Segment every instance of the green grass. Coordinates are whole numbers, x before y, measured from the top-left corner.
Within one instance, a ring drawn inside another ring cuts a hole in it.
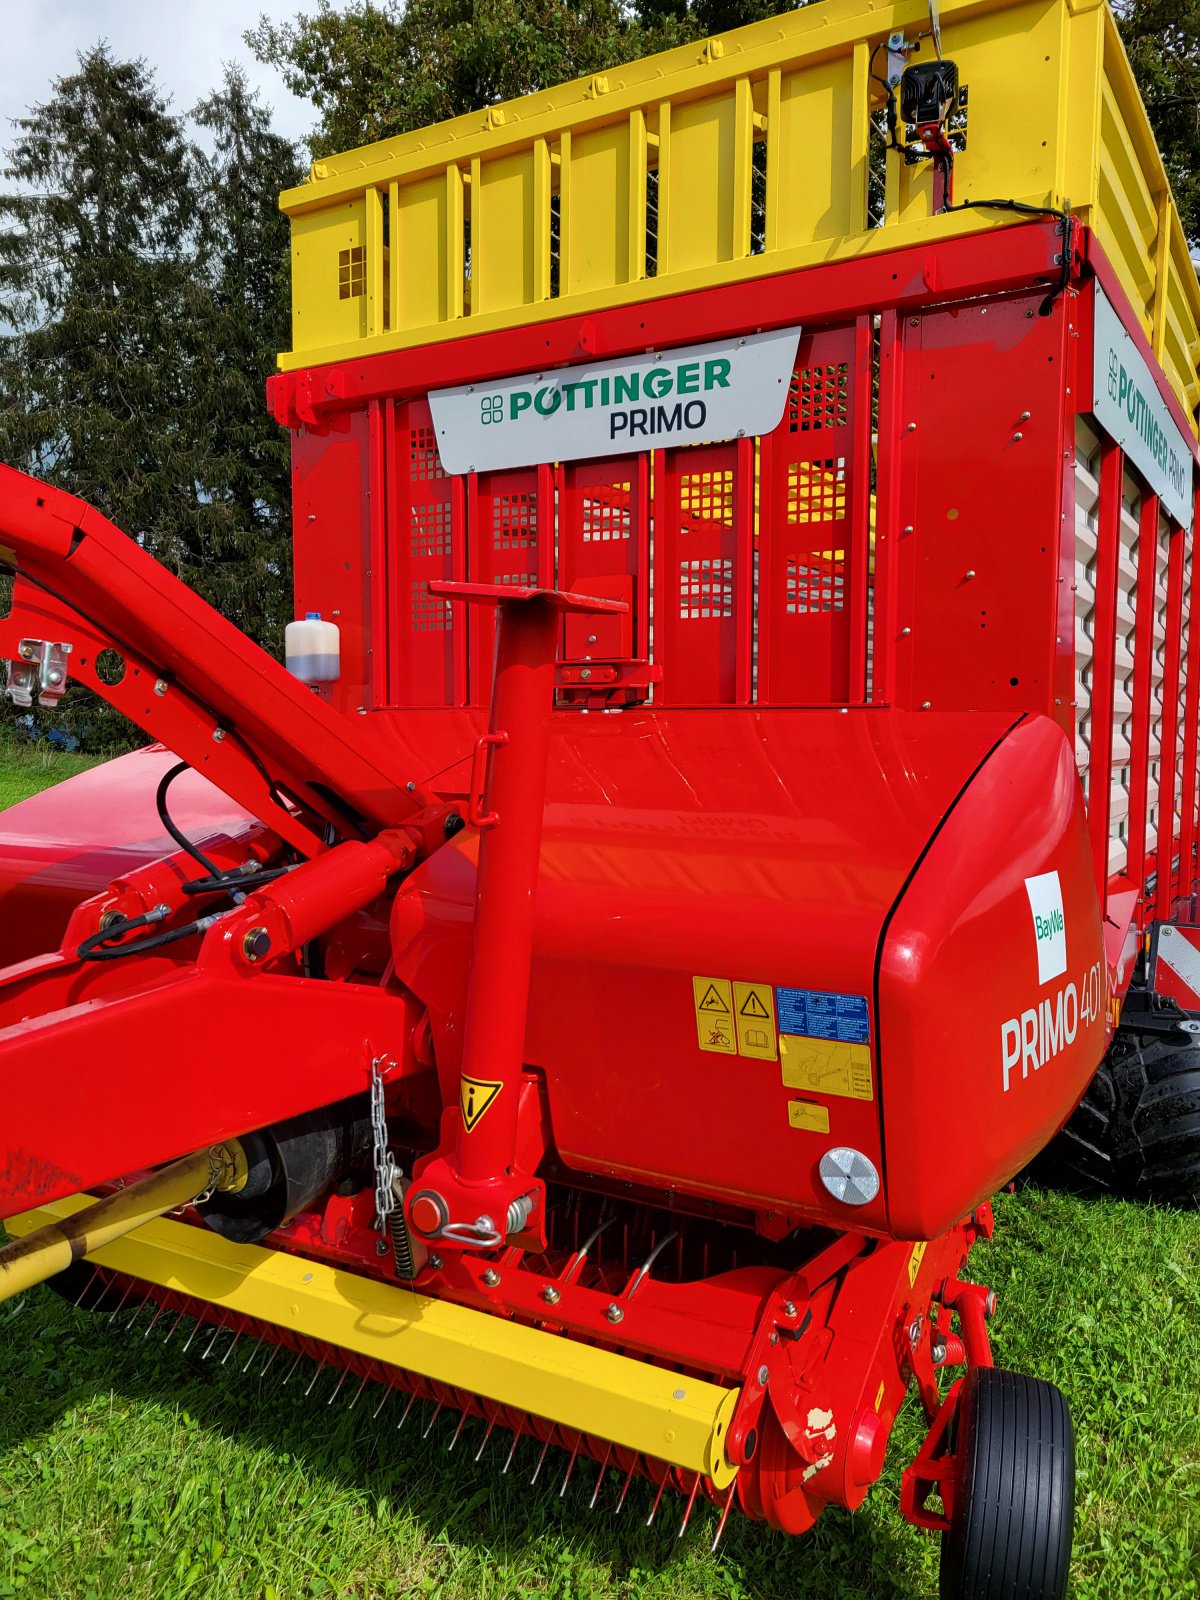
[[[0,728],[0,810],[94,765],[97,758],[86,756],[62,753],[45,744],[16,743]]]
[[[708,1554],[716,1513],[699,1507],[682,1542],[675,1539],[682,1502],[665,1502],[648,1530],[649,1486],[634,1486],[621,1519],[612,1515],[620,1479],[611,1474],[594,1515],[587,1510],[597,1468],[579,1461],[565,1498],[558,1495],[566,1458],[549,1459],[536,1488],[528,1486],[538,1452],[523,1442],[508,1477],[501,1472],[508,1441],[495,1434],[481,1463],[474,1463],[483,1425],[470,1423],[450,1456],[453,1420],[444,1412],[426,1440],[421,1407],[400,1434],[395,1400],[372,1422],[370,1392],[350,1411],[350,1384],[332,1407],[329,1372],[305,1398],[311,1365],[281,1388],[282,1357],[265,1379],[244,1372],[245,1342],[221,1365],[224,1343],[205,1361],[203,1340],[141,1338],[151,1313],[100,1318],[70,1307],[44,1288],[0,1306],[0,1594],[44,1600],[295,1600],[436,1595],[452,1600],[534,1596],[541,1600],[923,1600],[936,1594],[936,1541],[904,1525],[896,1512],[900,1468],[921,1441],[914,1410],[897,1424],[885,1476],[856,1516],[829,1511],[810,1537],[794,1541],[732,1518],[717,1556]],[[1179,1600],[1200,1594],[1200,1218],[1126,1204],[1089,1202],[1029,1187],[998,1199],[996,1239],[972,1255],[973,1275],[997,1288],[1001,1308],[992,1329],[997,1362],[1052,1379],[1064,1389],[1076,1420],[1079,1498],[1072,1592],[1076,1600]]]

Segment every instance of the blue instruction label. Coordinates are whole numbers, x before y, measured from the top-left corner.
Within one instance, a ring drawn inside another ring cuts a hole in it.
[[[778,1024],[778,1032],[784,1034],[865,1044],[870,1042],[870,1025],[868,1005],[866,997],[780,987],[776,989]]]

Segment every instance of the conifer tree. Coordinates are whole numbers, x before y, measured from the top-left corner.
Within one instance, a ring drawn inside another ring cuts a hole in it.
[[[291,615],[291,593],[288,437],[265,411],[265,382],[275,366],[277,352],[289,346],[289,228],[277,205],[278,192],[299,182],[302,174],[294,147],[271,129],[268,110],[250,91],[241,70],[227,67],[222,87],[198,105],[192,115],[212,143],[212,152],[197,161],[197,209],[201,274],[207,295],[206,352],[192,373],[191,422],[204,446],[200,483],[208,505],[204,590],[220,609],[253,637],[279,651],[283,625]]]

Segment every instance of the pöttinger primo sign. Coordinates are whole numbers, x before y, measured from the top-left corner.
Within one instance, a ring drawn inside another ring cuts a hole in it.
[[[791,329],[679,348],[430,392],[429,401],[443,468],[453,474],[629,453],[671,445],[703,443],[772,432],[783,416],[801,329]]]
[[[1191,445],[1173,419],[1146,362],[1122,324],[1110,301],[1097,283],[1095,290],[1095,321],[1093,377],[1093,411],[1100,425],[1122,448],[1160,498],[1164,509],[1184,528],[1190,528],[1193,520],[1192,459]]]

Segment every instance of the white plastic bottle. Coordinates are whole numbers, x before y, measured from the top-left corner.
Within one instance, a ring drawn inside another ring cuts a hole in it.
[[[340,631],[336,624],[323,620],[319,612],[307,612],[305,619],[290,622],[285,629],[285,657],[287,669],[304,683],[315,685],[336,681],[340,674]]]

